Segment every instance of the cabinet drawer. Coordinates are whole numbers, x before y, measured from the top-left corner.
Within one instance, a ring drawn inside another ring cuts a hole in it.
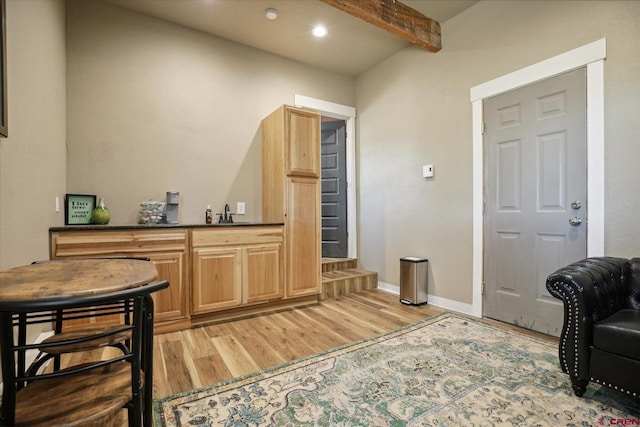
[[[186,251],[188,243],[188,234],[187,230],[160,231],[156,230],[128,230],[124,231],[87,231],[55,232],[51,233],[51,259],[70,257],[105,256],[124,255],[142,252],[155,252]]]
[[[192,230],[191,234],[192,247],[196,248],[216,246],[233,246],[251,244],[274,243],[279,243],[283,241],[283,234],[282,227],[278,226],[256,227],[253,226],[249,227],[213,227],[209,229],[198,229]]]

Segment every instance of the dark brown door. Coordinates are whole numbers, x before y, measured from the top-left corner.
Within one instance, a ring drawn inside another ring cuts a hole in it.
[[[322,120],[321,153],[321,173],[322,229],[322,256],[326,258],[346,258],[348,253],[347,242],[347,195],[346,172],[346,122],[342,120],[334,120],[328,121]]]

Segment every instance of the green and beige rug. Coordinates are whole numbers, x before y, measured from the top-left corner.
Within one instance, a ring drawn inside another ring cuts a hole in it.
[[[615,423],[621,421],[640,423],[640,400],[599,386],[590,385],[582,399],[573,395],[568,377],[559,369],[556,344],[453,314],[445,313],[372,339],[363,341],[228,382],[156,400],[154,404],[156,426],[468,426],[507,425],[532,426],[583,426]]]

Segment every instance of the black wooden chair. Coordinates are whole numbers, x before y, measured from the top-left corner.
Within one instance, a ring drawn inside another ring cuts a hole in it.
[[[52,301],[27,301],[23,304],[6,306],[0,301],[0,351],[2,355],[3,391],[0,425],[4,426],[23,425],[108,425],[126,407],[130,426],[152,426],[153,300],[150,295],[169,286],[167,280],[156,283],[106,294]],[[113,315],[122,316],[123,321],[118,325],[67,332],[61,331],[47,341],[35,344],[26,344],[27,325],[46,324],[62,324],[66,321]],[[92,360],[63,369],[57,365],[50,369],[44,369],[46,362],[63,354],[84,351],[105,345],[116,347],[120,350],[105,360]],[[41,354],[30,367],[26,367],[25,359],[27,351],[37,351]],[[17,340],[14,339],[14,327],[17,331]]]

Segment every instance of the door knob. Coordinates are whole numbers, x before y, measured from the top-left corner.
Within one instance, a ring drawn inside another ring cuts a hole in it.
[[[572,226],[578,226],[582,223],[582,219],[580,217],[574,216],[569,219],[569,224]]]

